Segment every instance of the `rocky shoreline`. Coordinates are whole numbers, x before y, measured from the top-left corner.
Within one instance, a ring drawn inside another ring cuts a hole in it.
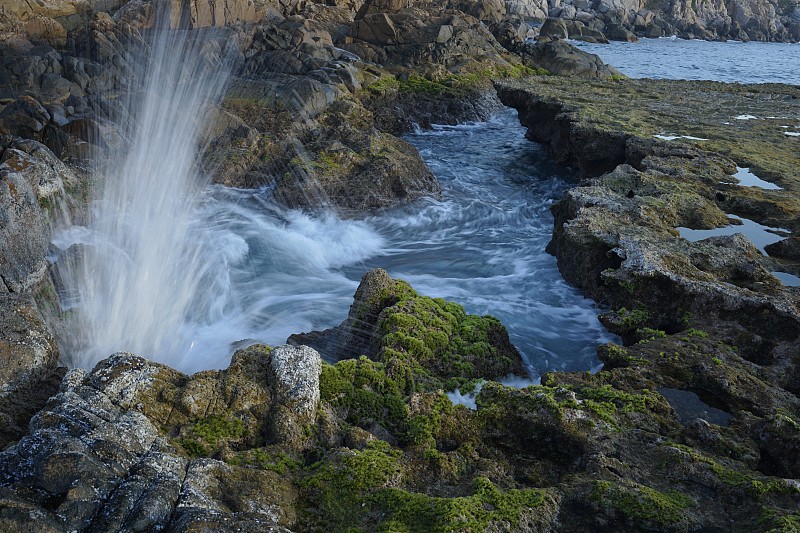
[[[625,342],[597,348],[605,367],[597,373],[545,373],[540,384],[517,390],[493,380],[525,373],[520,355],[497,319],[469,315],[457,304],[427,297],[378,269],[364,275],[346,321],[332,330],[292,335],[283,347],[256,345],[235,352],[228,369],[187,375],[130,353],[113,354],[90,371],[63,368],[53,331],[58,328],[58,276],[48,264],[51,222],[64,211],[81,220],[91,188],[93,158],[124,140],[114,123],[136,71],[123,51],[141,46],[153,13],[149,1],[118,2],[14,2],[0,13],[0,382],[0,529],[11,531],[796,531],[800,521],[800,288],[784,286],[774,273],[800,276],[800,150],[773,117],[800,117],[798,87],[623,79],[614,69],[556,39],[525,42],[538,31],[522,19],[546,19],[541,35],[627,39],[661,30],[699,37],[797,40],[796,4],[756,2],[654,6],[620,3],[449,2],[445,5],[377,0],[362,2],[191,2],[190,26],[227,26],[209,39],[238,39],[240,54],[237,74],[215,114],[202,163],[224,186],[270,186],[285,207],[330,208],[347,217],[439,193],[439,185],[414,148],[398,137],[411,127],[485,118],[502,104],[517,108],[530,138],[547,146],[557,162],[574,167],[584,180],[553,207],[555,225],[550,250],[566,280],[612,310],[600,319]],[[781,241],[760,249],[738,234],[693,241],[681,238],[682,229],[707,230],[736,223],[731,215],[784,231]],[[733,176],[742,166],[781,189],[742,187]],[[475,409],[453,404],[444,391],[477,392]]]

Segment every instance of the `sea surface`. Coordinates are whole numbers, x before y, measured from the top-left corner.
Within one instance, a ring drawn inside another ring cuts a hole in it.
[[[727,41],[722,42],[661,38],[657,39],[642,39],[635,43],[613,42],[606,44],[597,44],[569,41],[582,50],[598,55],[603,61],[616,67],[625,75],[635,78],[710,80],[735,83],[783,83],[800,85],[800,44]]]
[[[506,110],[488,122],[422,131],[408,136],[443,185],[442,199],[425,199],[401,208],[383,210],[359,221],[338,219],[332,213],[282,209],[273,203],[269,189],[257,191],[210,187],[197,215],[197,237],[209,243],[208,260],[223,262],[209,298],[194,305],[200,312],[185,324],[186,353],[172,363],[186,371],[226,366],[233,347],[255,340],[280,345],[292,333],[328,328],[339,324],[345,317],[361,276],[371,268],[385,268],[392,277],[406,279],[420,293],[461,303],[469,313],[496,315],[508,328],[512,340],[524,356],[534,380],[543,370],[597,370],[596,345],[616,339],[603,328],[596,317],[600,309],[561,278],[554,258],[543,251],[552,233],[551,205],[574,183],[573,177],[550,161],[538,144],[527,141],[514,111]]]
[[[227,367],[234,349],[256,341],[282,345],[290,334],[334,327],[344,320],[361,276],[373,267],[385,268],[391,276],[409,281],[422,294],[457,301],[471,313],[496,315],[508,328],[511,339],[524,356],[532,380],[547,370],[595,370],[600,367],[594,350],[598,344],[618,340],[601,326],[596,316],[603,309],[562,280],[554,258],[544,252],[553,230],[550,206],[577,182],[571,174],[555,165],[537,144],[527,141],[514,111],[505,110],[487,122],[455,126],[441,126],[407,136],[442,183],[443,193],[440,199],[424,199],[404,207],[379,211],[361,220],[342,220],[329,211],[289,210],[274,204],[270,189],[240,190],[211,185],[192,199],[181,243],[191,243],[191,255],[167,244],[147,255],[154,263],[146,268],[132,290],[117,290],[122,298],[97,307],[97,331],[103,331],[103,309],[129,309],[133,318],[116,320],[127,332],[137,320],[165,338],[139,349],[115,334],[104,345],[83,345],[71,364],[88,368],[114,351],[133,349],[185,372]],[[604,45],[578,44],[634,77],[644,76],[750,82],[800,82],[793,54],[800,50],[797,45],[660,40]],[[134,263],[134,252],[167,234],[176,221],[149,223],[140,215],[110,226],[126,231],[114,245],[100,228],[72,226],[57,234],[53,244],[65,251],[71,244],[110,249],[121,264]],[[110,268],[108,279],[97,276],[93,266],[86,274],[94,293],[127,281]],[[69,293],[66,307],[83,307],[92,295]],[[140,152],[152,161],[172,161],[152,156],[161,148],[143,143]],[[169,324],[153,311],[167,306],[188,310],[184,314],[168,312]],[[153,273],[167,269],[174,274],[162,285],[153,284]],[[151,171],[157,179],[167,179],[174,171],[170,165]],[[152,186],[143,192],[145,200],[161,190]],[[131,248],[128,225],[140,244]],[[168,126],[175,121],[155,121]]]

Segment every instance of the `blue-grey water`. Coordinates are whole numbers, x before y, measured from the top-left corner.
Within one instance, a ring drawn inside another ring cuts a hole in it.
[[[109,308],[120,309],[139,293],[158,294],[148,311],[147,304],[131,310],[139,322],[151,325],[163,341],[146,343],[139,353],[187,372],[227,366],[234,348],[250,342],[283,343],[290,334],[333,327],[344,319],[361,276],[370,268],[383,267],[393,276],[408,279],[420,293],[460,302],[471,313],[496,315],[507,325],[512,340],[523,354],[533,377],[546,370],[585,370],[597,368],[595,345],[615,339],[598,323],[596,305],[561,280],[554,258],[543,252],[553,229],[549,208],[571,184],[572,179],[546,157],[539,146],[526,140],[514,112],[505,111],[486,123],[438,128],[408,136],[442,183],[443,197],[377,213],[361,221],[339,219],[331,213],[282,209],[273,203],[269,190],[235,190],[212,185],[194,199],[179,241],[192,243],[192,253],[178,261],[167,261],[178,248],[166,245],[151,253],[134,290],[122,290],[120,300]],[[601,51],[621,50],[633,62],[630,68],[620,59],[605,57],[632,76],[652,76],[685,77],[695,58],[688,58],[690,48],[752,46],[733,43],[672,42],[664,40],[633,45],[611,45]],[[95,227],[72,227],[58,234],[53,243],[64,251],[75,242],[92,248],[117,250],[121,263],[135,265],[142,246],[126,247],[127,237],[118,246]],[[722,70],[735,72],[733,81],[786,81],[797,72],[773,67],[787,45],[770,45],[757,63],[762,69],[724,66]],[[88,367],[111,350],[138,349],[111,335],[112,344],[90,348],[91,356],[76,363]],[[175,226],[174,220],[150,225],[158,242]],[[174,262],[168,283],[155,284],[153,275]],[[168,321],[159,319],[163,305],[185,309]],[[697,77],[721,79],[719,68],[708,66]],[[638,55],[649,45],[667,51],[660,56]],[[171,168],[152,171],[157,179],[170,179]],[[110,226],[135,227],[139,216]],[[80,310],[87,295],[80,294],[75,301]],[[185,156],[194,157],[195,149],[187,145]],[[144,145],[140,153],[151,154],[152,150]],[[127,331],[126,320],[115,320]],[[135,242],[149,243],[147,236]]]
[[[615,339],[598,323],[596,305],[562,280],[553,257],[543,251],[551,235],[553,222],[549,207],[570,185],[571,178],[547,158],[539,145],[527,141],[513,111],[508,110],[486,123],[434,129],[408,136],[439,179],[445,192],[440,200],[425,199],[401,208],[385,210],[359,221],[337,219],[333,214],[284,209],[275,205],[268,190],[238,190],[215,186],[208,189],[197,210],[191,234],[209,250],[204,256],[207,289],[197,293],[191,307],[195,311],[174,334],[179,349],[170,354],[145,354],[186,371],[225,367],[239,341],[281,344],[292,333],[328,328],[339,324],[346,316],[360,278],[367,270],[381,266],[392,276],[408,280],[421,294],[450,299],[464,305],[468,312],[495,315],[509,328],[511,339],[524,355],[533,377],[550,369],[583,370],[598,368],[595,345]],[[64,234],[62,248],[74,241],[84,242],[79,235]]]
[[[636,78],[679,79],[748,83],[783,83],[800,85],[800,44],[727,41],[721,42],[661,38],[657,39],[642,39],[636,43],[614,42],[607,44],[595,44],[571,41],[576,46],[588,52],[598,55],[604,62],[612,64],[627,76]]]

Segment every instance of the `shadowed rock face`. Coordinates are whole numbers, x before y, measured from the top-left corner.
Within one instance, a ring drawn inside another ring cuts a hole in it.
[[[519,49],[519,54],[533,65],[548,70],[551,74],[594,78],[624,77],[621,73],[612,66],[605,64],[598,56],[584,52],[561,40],[541,41],[534,43],[527,43]]]
[[[0,446],[16,440],[27,431],[28,420],[46,403],[48,397],[56,392],[64,370],[58,368],[59,356],[55,341],[39,314],[33,300],[29,295],[3,294],[0,298],[0,418],[2,425],[0,432]]]

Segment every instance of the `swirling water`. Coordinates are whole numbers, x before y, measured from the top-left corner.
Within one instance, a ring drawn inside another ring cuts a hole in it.
[[[508,327],[512,339],[527,360],[532,376],[549,369],[580,370],[596,368],[595,345],[614,339],[596,320],[597,307],[560,279],[554,259],[543,251],[553,229],[549,207],[570,185],[570,177],[551,163],[538,145],[528,142],[512,111],[503,112],[487,123],[438,128],[408,136],[443,183],[443,199],[427,199],[402,208],[385,210],[360,221],[337,219],[333,214],[281,209],[272,201],[269,189],[249,191],[204,186],[209,177],[199,174],[195,165],[200,112],[222,93],[224,64],[211,65],[216,76],[200,76],[219,51],[191,52],[191,45],[162,42],[185,55],[163,54],[162,81],[151,79],[150,99],[142,104],[127,152],[121,155],[105,188],[94,205],[92,224],[65,228],[53,241],[62,251],[77,243],[78,254],[62,254],[59,271],[66,284],[66,306],[75,308],[68,347],[74,365],[87,367],[116,350],[131,350],[188,372],[226,366],[235,347],[251,342],[281,343],[292,333],[332,327],[344,319],[361,275],[370,268],[383,267],[393,276],[407,279],[422,293],[461,302],[470,313],[495,313]],[[798,71],[780,66],[784,45],[767,44],[773,64],[758,60],[761,70],[724,63],[724,53],[699,71],[686,49],[736,50],[731,57],[741,61],[740,50],[761,50],[760,44],[657,41],[631,45],[619,43],[593,50],[603,54],[619,49],[622,56],[604,58],[633,76],[698,77],[743,81],[796,81]],[[191,77],[210,80],[198,87],[186,82]],[[663,58],[646,47],[665,50]]]
[[[605,62],[615,66],[625,75],[635,78],[709,80],[736,83],[782,83],[800,85],[800,44],[727,41],[721,42],[660,38],[656,39],[642,39],[637,42],[611,42],[607,44],[596,44],[577,41],[570,42],[583,50],[597,55]]]
[[[206,239],[198,238],[197,207],[211,178],[199,170],[196,161],[201,135],[217,101],[222,97],[238,51],[228,32],[171,30],[165,27],[169,12],[159,4],[160,25],[149,32],[147,43],[121,51],[120,61],[130,64],[132,91],[122,98],[127,116],[117,124],[122,141],[98,157],[97,182],[86,226],[70,226],[55,235],[53,244],[63,251],[56,267],[67,312],[65,334],[59,340],[67,363],[87,367],[114,351],[127,350],[173,364],[185,349],[187,338],[178,333],[201,312],[207,322],[217,316],[215,306],[203,303],[226,289],[219,285],[219,262],[207,262],[206,257],[217,253]]]
[[[360,277],[370,268],[383,267],[394,277],[406,279],[422,294],[451,299],[464,305],[469,313],[494,314],[508,326],[512,340],[524,355],[533,377],[549,369],[586,370],[598,367],[594,346],[615,339],[598,323],[596,305],[562,280],[553,257],[543,252],[552,232],[551,204],[570,186],[570,176],[550,162],[538,145],[527,141],[513,111],[508,110],[486,123],[440,128],[408,136],[443,184],[442,199],[425,199],[401,208],[383,210],[363,220],[341,220],[331,214],[282,209],[272,201],[269,189],[241,190],[210,186],[195,207],[189,231],[191,238],[203,244],[204,284],[191,300],[192,311],[171,334],[174,341],[167,352],[155,350],[144,354],[188,372],[227,366],[232,351],[247,342],[283,343],[291,333],[333,327],[345,318]],[[66,232],[61,248],[82,238]]]

